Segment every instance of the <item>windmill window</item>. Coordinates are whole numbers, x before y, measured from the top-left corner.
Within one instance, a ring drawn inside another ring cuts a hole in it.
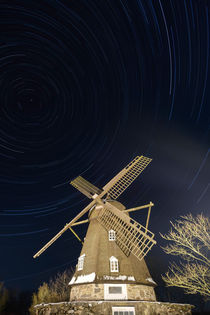
[[[108,289],[109,294],[122,294],[122,287],[120,286],[109,286],[109,291]]]
[[[116,257],[112,256],[111,258],[110,256],[110,271],[113,272],[119,272],[119,266],[118,259]]]
[[[83,270],[85,255],[84,253],[83,255],[78,258],[78,269],[77,267],[78,271],[80,270]]]
[[[126,284],[104,284],[104,300],[127,300],[127,289]]]
[[[116,237],[115,231],[113,230],[109,230],[109,241],[115,241]]]

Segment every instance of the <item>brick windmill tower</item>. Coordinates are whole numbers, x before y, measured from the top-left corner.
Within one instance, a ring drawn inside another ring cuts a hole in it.
[[[145,256],[156,242],[154,239],[154,235],[148,228],[150,213],[153,203],[135,208],[127,209],[120,203],[116,200],[141,173],[151,161],[151,159],[143,156],[138,156],[133,160],[107,184],[101,190],[79,176],[70,183],[86,196],[92,200],[89,205],[85,208],[54,237],[38,252],[33,256],[36,258],[44,251],[69,228],[79,240],[79,237],[71,227],[82,224],[89,223],[87,232],[75,272],[70,282],[70,301],[109,301],[112,305],[112,314],[117,315],[120,311],[124,314],[135,314],[135,306],[128,305],[129,300],[135,302],[142,301],[156,301],[154,290],[155,283],[152,279],[144,260]],[[148,208],[147,217],[145,227],[128,216],[130,212]],[[87,220],[77,221],[89,211]],[[120,305],[116,305],[115,301],[121,301]]]

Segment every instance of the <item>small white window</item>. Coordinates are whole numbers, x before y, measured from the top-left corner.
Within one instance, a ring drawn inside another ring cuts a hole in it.
[[[109,230],[109,241],[115,241],[116,237],[115,232],[114,230]]]
[[[116,257],[112,256],[109,260],[110,260],[110,271],[113,272],[119,272],[119,266],[118,259]]]
[[[78,269],[77,267],[78,271],[80,270],[83,270],[85,255],[84,253],[83,255],[78,258]]]
[[[107,300],[127,300],[127,289],[126,284],[104,284],[104,299]]]

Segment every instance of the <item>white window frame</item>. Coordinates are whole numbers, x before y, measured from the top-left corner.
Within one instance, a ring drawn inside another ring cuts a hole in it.
[[[116,234],[114,230],[109,230],[109,241],[115,241],[116,239]]]
[[[85,254],[84,254],[78,258],[78,264],[77,269],[78,271],[83,270],[84,264]]]
[[[119,272],[119,263],[117,258],[113,256],[109,258],[110,262],[110,271],[113,272]]]
[[[115,284],[117,283],[113,284],[109,283],[110,284],[104,284],[104,300],[127,300],[127,288],[126,284]],[[121,293],[109,293],[109,288],[111,287],[121,287],[122,291]]]

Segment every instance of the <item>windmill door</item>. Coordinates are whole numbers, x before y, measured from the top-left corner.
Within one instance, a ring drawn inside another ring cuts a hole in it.
[[[135,308],[133,307],[112,307],[112,315],[135,315]]]

